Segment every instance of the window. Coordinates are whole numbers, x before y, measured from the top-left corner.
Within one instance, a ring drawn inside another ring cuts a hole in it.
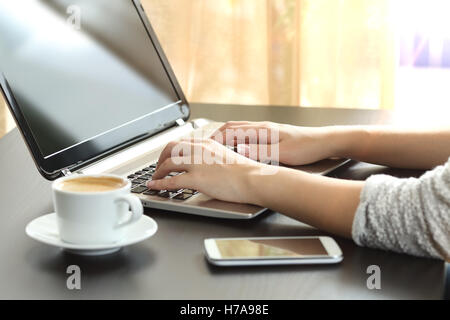
[[[421,110],[427,113],[445,112],[450,106],[450,91],[448,87],[450,80],[450,22],[448,15],[450,4],[449,0],[415,0],[413,1],[400,1],[396,10],[397,14],[397,27],[399,54],[399,64],[396,75],[396,94],[395,109],[402,111],[414,112]]]

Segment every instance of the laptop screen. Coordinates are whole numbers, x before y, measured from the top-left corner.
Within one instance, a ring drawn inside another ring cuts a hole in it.
[[[122,0],[39,0],[18,1],[0,0],[0,69],[4,74],[39,149],[45,159],[53,157],[70,149],[149,117],[162,110],[181,103],[181,99],[178,95],[132,1]],[[131,135],[122,139],[131,139]],[[133,134],[142,134],[137,131]]]

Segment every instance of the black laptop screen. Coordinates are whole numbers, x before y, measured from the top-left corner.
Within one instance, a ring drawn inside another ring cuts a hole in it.
[[[157,111],[172,107],[181,101],[152,43],[132,1],[120,0],[40,0],[22,1],[0,0],[0,69],[7,79],[17,102],[43,157],[50,158],[86,142],[153,115]]]

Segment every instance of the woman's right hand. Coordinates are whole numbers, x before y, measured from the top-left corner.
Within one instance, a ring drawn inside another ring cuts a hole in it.
[[[267,161],[275,161],[287,165],[293,166],[310,164],[325,159],[338,156],[338,147],[336,139],[333,139],[333,131],[328,127],[311,128],[309,127],[299,127],[290,125],[267,122],[228,122],[220,128],[212,135],[212,139],[227,145],[231,145],[237,147],[238,153],[254,160]],[[253,136],[256,134],[256,141],[248,138],[249,134]],[[272,155],[271,150],[278,150],[278,155],[276,152]]]

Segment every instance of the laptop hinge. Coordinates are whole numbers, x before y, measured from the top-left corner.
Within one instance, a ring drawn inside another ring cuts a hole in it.
[[[61,171],[64,176],[67,177],[72,175],[72,172],[68,169],[64,169]]]
[[[184,126],[186,124],[184,120],[181,118],[177,120],[176,119],[176,124],[181,127],[182,126]]]

